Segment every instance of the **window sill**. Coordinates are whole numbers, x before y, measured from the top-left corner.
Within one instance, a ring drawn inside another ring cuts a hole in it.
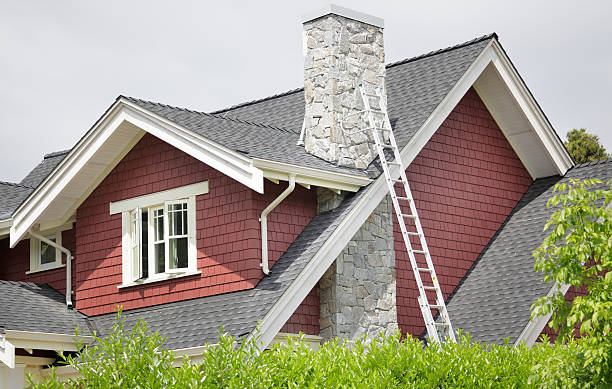
[[[62,268],[66,266],[66,265],[62,263],[63,264],[55,265],[47,267],[40,268],[33,270],[26,271],[25,274],[27,275],[35,273]]]
[[[183,273],[169,274],[164,273],[151,278],[147,278],[147,279],[119,285],[117,288],[120,289],[132,287],[142,285],[164,281],[186,277],[197,275],[201,274],[201,271],[187,271]]]

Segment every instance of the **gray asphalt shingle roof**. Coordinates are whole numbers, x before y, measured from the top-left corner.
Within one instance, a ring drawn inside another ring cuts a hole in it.
[[[15,330],[64,334],[71,335],[75,334],[75,328],[80,327],[84,336],[91,333],[87,317],[73,309],[67,309],[65,302],[65,297],[51,287],[28,282],[6,281],[0,279],[0,326],[0,330]]]
[[[566,173],[565,177],[556,176],[536,180],[491,240],[450,298],[447,305],[453,325],[456,329],[464,329],[476,340],[494,343],[503,343],[503,338],[509,337],[511,343],[516,341],[529,320],[531,304],[538,298],[546,295],[551,288],[551,284],[542,282],[542,274],[534,272],[535,261],[531,253],[541,244],[547,233],[542,230],[554,209],[547,209],[546,202],[552,195],[552,189],[556,183],[573,178],[599,178],[605,182],[612,179],[612,158],[575,167]]]
[[[33,191],[33,187],[26,186],[19,184],[4,182],[0,182],[0,220],[6,219],[10,218],[12,214],[29,195]]]
[[[39,164],[23,178],[19,184],[35,188],[47,177],[56,166],[60,163],[70,150],[64,150],[60,151],[51,153],[44,156],[43,161]]]

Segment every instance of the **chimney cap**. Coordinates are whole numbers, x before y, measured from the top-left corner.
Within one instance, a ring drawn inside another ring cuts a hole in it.
[[[378,17],[339,6],[335,4],[330,4],[316,11],[311,12],[303,16],[303,24],[319,18],[332,14],[341,16],[358,21],[375,26],[380,28],[384,28],[384,20]]]

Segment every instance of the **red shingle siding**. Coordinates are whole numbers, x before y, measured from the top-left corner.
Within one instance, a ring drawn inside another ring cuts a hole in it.
[[[407,175],[445,299],[451,293],[532,182],[532,178],[528,173],[475,91],[470,89],[407,169]],[[397,298],[399,327],[404,334],[420,335],[425,329],[417,301],[418,291],[398,224],[394,218],[394,230],[397,276]],[[420,247],[416,238],[413,243],[416,250]]]
[[[319,315],[320,311],[319,304],[318,286],[315,286],[296,310],[293,314],[287,321],[280,331],[280,332],[293,333],[303,332],[304,334],[315,335],[319,335],[320,331],[319,322]]]
[[[61,293],[65,295],[66,273],[65,267],[28,274],[25,273],[30,270],[30,241],[26,239],[17,244],[15,248],[9,249],[9,239],[3,239],[0,243],[0,259],[2,263],[0,267],[0,279],[4,280],[32,282],[42,284],[47,284]],[[75,248],[75,231],[73,229],[62,232],[62,245],[71,251],[74,256]],[[72,278],[73,284],[76,280],[75,270],[74,272],[75,261],[73,260]],[[66,259],[62,254],[62,262],[65,263]]]
[[[148,134],[140,141],[99,185],[77,210],[77,276],[76,287],[79,310],[88,315],[96,315],[114,311],[117,303],[129,309],[253,288],[263,275],[260,268],[261,248],[259,217],[264,207],[285,188],[286,184],[265,183],[265,195],[259,194],[177,149]],[[210,193],[197,196],[196,205],[198,261],[197,266],[203,274],[183,278],[121,289],[116,288],[121,284],[121,214],[110,215],[108,203],[199,182],[209,180]],[[270,258],[273,264],[316,213],[316,193],[297,186],[294,193],[290,196],[270,214],[268,219]]]
[[[582,286],[578,288],[571,286],[568,290],[565,295],[565,301],[572,302],[578,296],[584,296],[588,295],[588,291],[586,287]],[[554,329],[549,326],[551,320],[549,320],[544,328],[540,334],[549,336],[551,342],[555,342],[559,333]],[[575,324],[574,335],[576,337],[580,337],[580,331],[579,333],[580,324]],[[539,338],[536,340],[539,341]]]

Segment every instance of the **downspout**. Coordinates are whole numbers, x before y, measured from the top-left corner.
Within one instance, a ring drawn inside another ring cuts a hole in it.
[[[73,258],[70,251],[64,247],[50,240],[45,237],[30,230],[29,233],[31,236],[49,245],[62,252],[66,255],[66,304],[69,309],[72,309],[73,306],[71,296],[72,292],[71,281],[71,262]]]
[[[290,194],[292,193],[295,188],[295,179],[296,175],[292,172],[289,176],[289,184],[287,188],[264,209],[261,214],[260,220],[261,224],[262,254],[262,261],[260,265],[264,274],[267,275],[270,273],[268,259],[268,249],[267,226],[267,215]]]

